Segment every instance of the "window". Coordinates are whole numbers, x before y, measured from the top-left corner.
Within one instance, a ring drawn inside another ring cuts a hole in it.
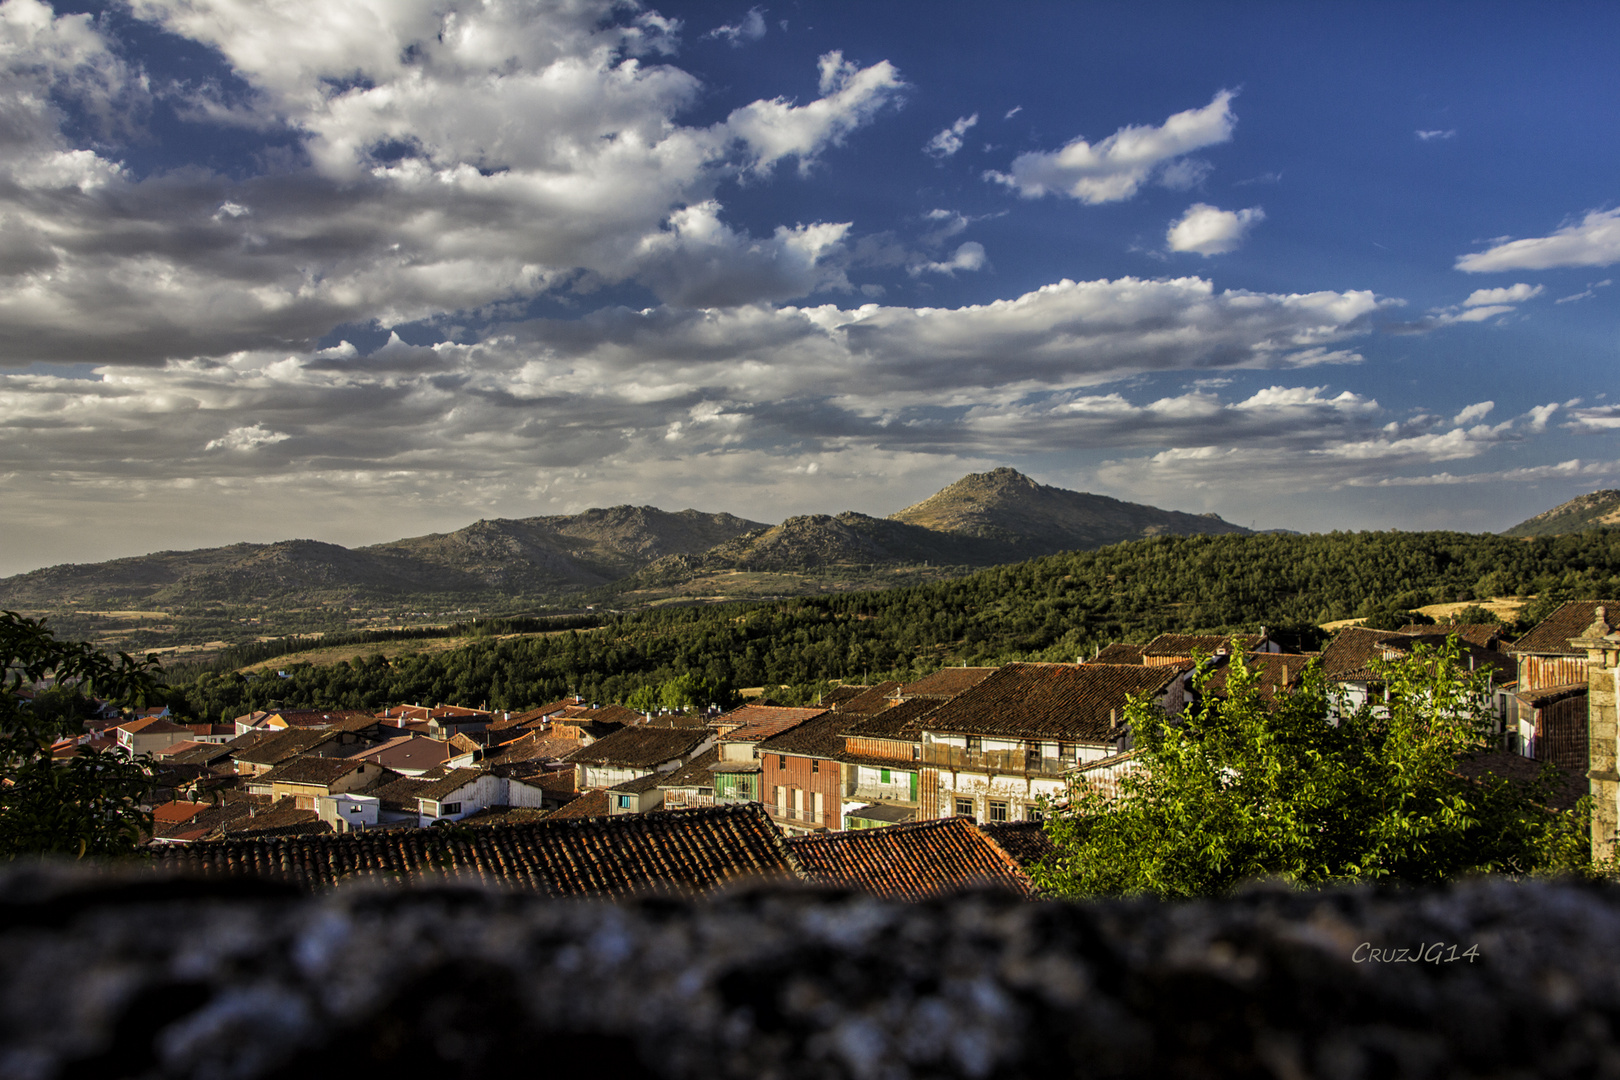
[[[811,772],[815,774],[819,773],[819,767],[820,763],[819,759],[812,759],[811,764]]]
[[[617,804],[620,809],[632,809],[632,796],[622,794],[617,796]]]
[[[1076,749],[1073,743],[1060,742],[1058,745],[1058,755],[1060,760],[1067,761],[1071,761],[1075,760],[1076,754]]]
[[[441,816],[458,814],[461,812],[462,804],[458,802],[441,803],[440,812]]]
[[[1033,805],[1025,806],[1025,820],[1031,822],[1040,822],[1044,821],[1044,814],[1039,807]]]
[[[955,798],[955,813],[959,816],[966,816],[971,817],[974,813],[974,807],[973,800],[968,798]]]
[[[787,767],[787,755],[778,755],[778,768],[785,770]]]
[[[913,760],[920,760],[921,756],[921,745],[915,745],[911,747]]]
[[[891,784],[891,769],[884,768],[880,770],[880,783],[886,785]]]
[[[1009,820],[1008,813],[1008,804],[1004,802],[993,801],[988,804],[988,817],[990,822],[1005,822]]]
[[[970,735],[965,738],[966,746],[966,750],[970,753],[978,753],[982,751],[982,737],[974,735]]]

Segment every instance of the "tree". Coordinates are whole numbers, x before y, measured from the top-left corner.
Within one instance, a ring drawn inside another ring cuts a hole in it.
[[[1333,724],[1328,718],[1329,692],[1314,664],[1300,684],[1264,700],[1254,674],[1234,657],[1224,700],[1205,695],[1184,717],[1169,718],[1145,700],[1129,705],[1138,768],[1122,776],[1112,798],[1087,783],[1071,783],[1066,806],[1049,813],[1046,828],[1058,852],[1036,871],[1037,883],[1053,893],[1068,895],[1154,894],[1169,897],[1220,894],[1252,878],[1275,877],[1303,885],[1344,881],[1435,883],[1474,873],[1529,873],[1580,868],[1585,860],[1583,816],[1548,810],[1546,800],[1556,781],[1549,768],[1535,784],[1523,785],[1487,773],[1472,779],[1458,770],[1459,760],[1490,748],[1491,714],[1486,674],[1464,669],[1454,642],[1438,651],[1420,645],[1407,657],[1380,665],[1389,701],[1367,705]]]
[[[83,747],[64,764],[53,763],[51,746],[60,733],[59,722],[50,713],[36,712],[21,691],[49,675],[58,686],[71,687],[126,705],[139,705],[158,691],[155,659],[136,660],[121,652],[115,661],[86,643],[60,641],[44,623],[8,611],[0,614],[0,656],[4,661],[4,681],[0,685],[0,860],[30,855],[108,856],[132,852],[143,834],[150,833],[151,817],[139,807],[152,786],[146,761]]]

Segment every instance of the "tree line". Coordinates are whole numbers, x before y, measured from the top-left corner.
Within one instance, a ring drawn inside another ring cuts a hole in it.
[[[666,607],[606,617],[599,626],[544,636],[484,639],[447,653],[390,655],[383,640],[377,652],[357,660],[243,676],[224,667],[170,673],[170,704],[195,717],[213,719],[268,706],[370,708],[401,701],[446,702],[516,710],[575,694],[599,703],[661,697],[649,690],[685,677],[726,702],[737,688],[766,685],[796,699],[822,680],[912,678],[949,664],[994,664],[1014,660],[1075,660],[1112,641],[1144,641],[1161,632],[1250,632],[1262,625],[1306,648],[1321,644],[1321,622],[1357,617],[1395,626],[1420,604],[1536,594],[1524,617],[1532,623],[1565,599],[1620,595],[1620,530],[1597,530],[1576,535],[1522,540],[1481,534],[1380,532],[1159,537],[987,569],[956,580],[893,589],[750,603]]]

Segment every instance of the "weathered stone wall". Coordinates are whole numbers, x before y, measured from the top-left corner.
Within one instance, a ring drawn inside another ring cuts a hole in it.
[[[1239,1077],[1603,1076],[1620,1070],[1620,892],[1593,887],[1487,882],[1423,893],[1256,891],[1222,903],[1064,905],[984,896],[913,906],[801,891],[744,892],[703,904],[653,899],[617,906],[548,901],[450,886],[298,896],[249,880],[193,884],[14,869],[0,877],[0,1077],[490,1077],[522,1073],[556,1077],[847,1078],[1151,1076]],[[1384,962],[1406,948],[1443,962]]]

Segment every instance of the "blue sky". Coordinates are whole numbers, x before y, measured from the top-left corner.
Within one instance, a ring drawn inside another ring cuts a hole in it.
[[[306,536],[352,544],[620,502],[727,511],[770,522],[801,512],[893,512],[966,473],[1009,463],[1045,482],[1270,527],[1499,529],[1583,491],[1620,484],[1620,398],[1613,402],[1620,251],[1620,10],[1611,5],[1353,4],[628,4],[413,0],[140,0],[116,5],[0,1],[0,354],[1,574],[161,549]]]

